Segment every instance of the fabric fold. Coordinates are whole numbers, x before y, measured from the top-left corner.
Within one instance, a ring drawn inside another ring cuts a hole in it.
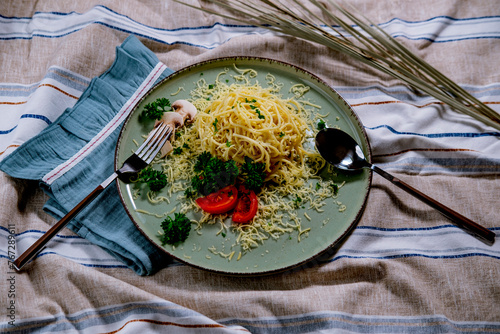
[[[114,154],[117,141],[123,123],[137,102],[155,85],[173,72],[159,61],[157,57],[134,36],[129,36],[116,50],[116,58],[113,64],[105,73],[93,79],[76,104],[67,110],[52,124],[22,145],[0,162],[0,169],[13,177],[25,179],[39,180],[41,186],[50,197],[43,209],[59,220],[114,171]],[[120,200],[116,184],[113,183],[68,224],[68,228],[87,240],[104,248],[140,275],[150,275],[168,263],[169,259],[144,237],[128,216]]]

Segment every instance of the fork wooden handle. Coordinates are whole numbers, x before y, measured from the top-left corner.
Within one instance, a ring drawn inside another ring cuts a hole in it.
[[[473,221],[423,193],[374,165],[371,166],[373,170],[400,188],[437,210],[452,221],[459,227],[466,232],[487,244],[492,245],[495,241],[496,234],[492,231],[478,224]]]
[[[79,203],[60,220],[46,232],[13,262],[13,264],[17,270],[21,270],[24,266],[26,264],[42,250],[49,241],[69,223],[78,213],[98,196],[117,176],[115,173],[98,186]]]

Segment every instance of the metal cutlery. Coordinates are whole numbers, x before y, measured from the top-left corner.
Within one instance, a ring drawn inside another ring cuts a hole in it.
[[[117,178],[128,182],[131,175],[135,175],[150,164],[171,135],[173,129],[164,123],[159,123],[159,125],[153,129],[143,144],[124,162],[123,166],[107,178],[89,194],[59,221],[54,225],[12,263],[18,271],[44,248],[47,243],[59,232],[87,205],[97,197],[103,191]]]

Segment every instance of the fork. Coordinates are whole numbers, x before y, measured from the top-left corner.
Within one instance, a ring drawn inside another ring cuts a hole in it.
[[[117,178],[121,179],[125,182],[129,182],[131,176],[136,174],[150,164],[168,139],[172,133],[172,129],[164,123],[159,123],[159,125],[153,129],[145,141],[130,157],[126,159],[121,168],[117,170],[99,185],[69,212],[46,232],[12,263],[18,271],[43,249],[48,242],[59,232],[87,205],[92,201]]]

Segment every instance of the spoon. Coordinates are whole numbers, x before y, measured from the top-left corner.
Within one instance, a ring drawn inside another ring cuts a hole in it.
[[[485,228],[426,195],[376,166],[367,161],[360,147],[350,135],[343,131],[332,128],[325,128],[316,134],[316,147],[323,158],[329,163],[342,170],[351,171],[358,171],[364,168],[368,168],[377,173],[397,186],[429,205],[454,222],[459,227],[488,245],[492,245],[495,240],[495,233]]]

